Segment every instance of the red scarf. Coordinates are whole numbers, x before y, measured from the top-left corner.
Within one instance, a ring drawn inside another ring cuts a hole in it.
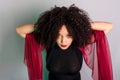
[[[93,80],[113,80],[112,64],[111,61],[109,46],[105,35],[103,31],[94,31],[95,39],[95,43],[88,45],[84,48],[78,48],[82,51],[83,55],[85,61],[89,68],[90,67],[92,70],[92,74]],[[38,44],[34,38],[32,34],[27,34],[25,40],[25,50],[24,61],[27,66],[28,70],[29,80],[42,80],[42,73],[43,75],[42,66],[43,66],[42,63],[42,56],[41,51],[42,53],[42,49],[41,45]]]

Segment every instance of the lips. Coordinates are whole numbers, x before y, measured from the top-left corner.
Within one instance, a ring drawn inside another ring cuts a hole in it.
[[[61,45],[61,47],[66,47],[68,45]]]

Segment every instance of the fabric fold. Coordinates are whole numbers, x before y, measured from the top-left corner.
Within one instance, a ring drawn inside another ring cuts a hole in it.
[[[32,34],[27,34],[25,40],[25,51],[24,58],[24,62],[27,66],[28,72],[29,80],[42,80],[42,57],[41,50],[41,46],[37,43]]]
[[[110,53],[108,42],[106,37],[103,31],[99,31],[95,30],[94,32],[95,42],[91,44],[90,44],[83,48],[78,48],[83,52],[83,56],[85,61],[88,66],[88,67],[92,69],[92,74],[93,80],[113,80],[112,64]]]

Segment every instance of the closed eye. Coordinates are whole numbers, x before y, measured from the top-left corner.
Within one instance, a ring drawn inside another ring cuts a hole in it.
[[[68,38],[72,38],[72,35],[68,34],[67,36]]]

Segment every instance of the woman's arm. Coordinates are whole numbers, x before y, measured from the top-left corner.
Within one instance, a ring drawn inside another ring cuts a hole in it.
[[[109,22],[105,22],[95,21],[96,22],[91,22],[92,29],[95,30],[103,30],[105,34],[107,34],[112,30],[113,26],[113,24]]]
[[[27,33],[30,33],[34,31],[34,24],[28,24],[24,25],[16,27],[16,31],[21,37],[25,38]]]

